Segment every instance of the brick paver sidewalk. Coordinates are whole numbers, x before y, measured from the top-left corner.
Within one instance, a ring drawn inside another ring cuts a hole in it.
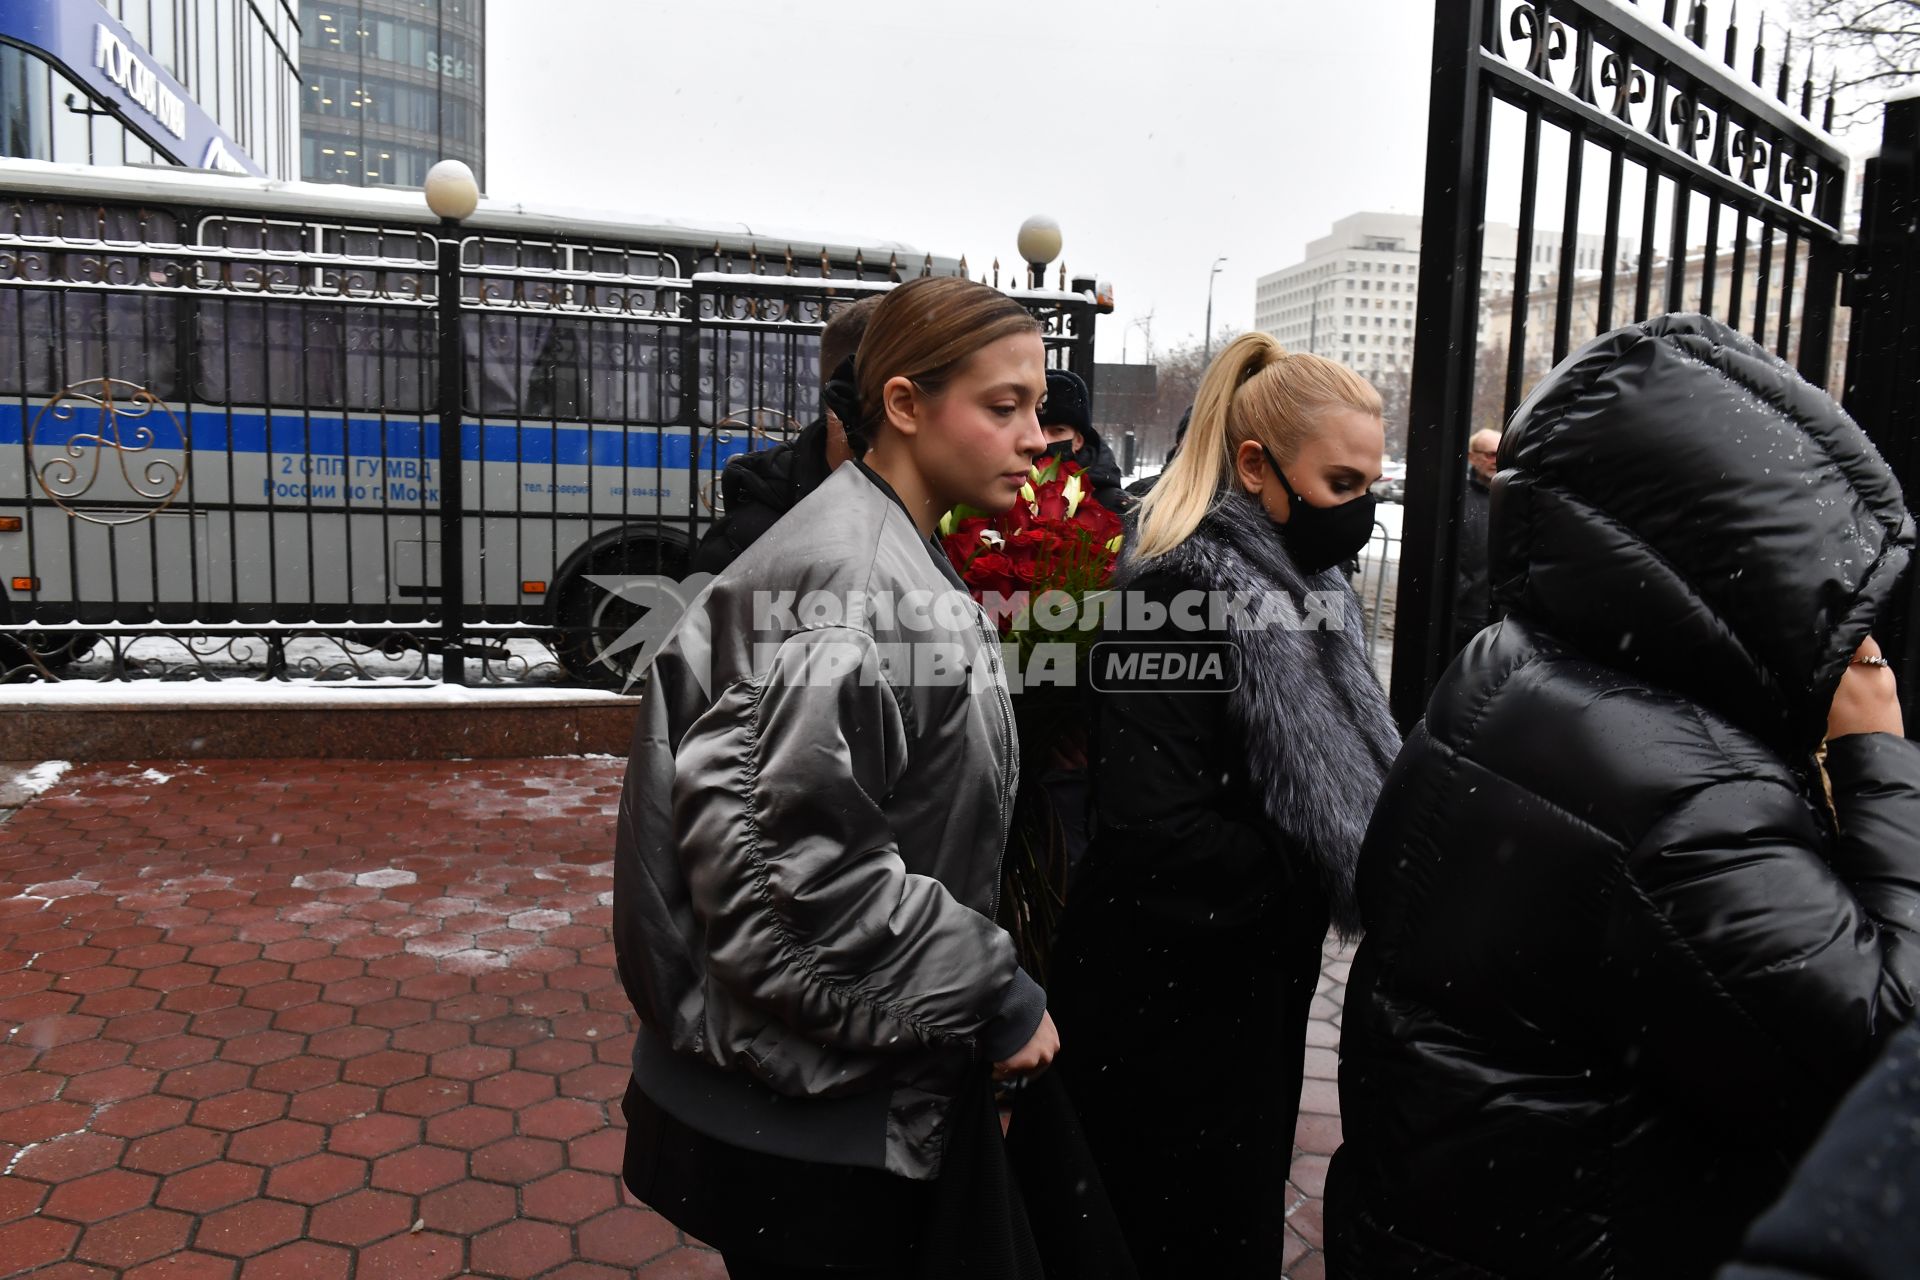
[[[464,762],[269,761],[80,766],[0,828],[0,1274],[47,1280],[123,1277],[133,1280],[437,1280],[466,1275],[532,1280],[722,1277],[718,1258],[633,1201],[617,1182],[632,1014],[612,970],[609,851],[621,762],[565,759]],[[1310,1047],[1287,1261],[1291,1277],[1320,1277],[1320,1191],[1339,1130],[1331,1076],[1344,960],[1331,951]]]

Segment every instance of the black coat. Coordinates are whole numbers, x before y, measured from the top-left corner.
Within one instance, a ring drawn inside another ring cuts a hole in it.
[[[1720,1271],[1718,1280],[1910,1280],[1920,1269],[1920,1043],[1920,1024],[1901,1032],[1873,1070],[1847,1098],[1795,1176],[1783,1197],[1754,1224],[1736,1262]]]
[[[1462,646],[1491,621],[1488,561],[1489,485],[1476,470],[1470,468],[1462,497],[1454,607],[1456,646]]]
[[[824,415],[805,428],[791,441],[729,459],[721,475],[722,515],[704,534],[693,557],[693,570],[718,574],[791,509],[827,479],[831,469],[827,461],[827,423]]]
[[[1097,430],[1090,427],[1083,431],[1083,445],[1071,455],[1072,460],[1083,468],[1088,486],[1095,500],[1115,514],[1124,515],[1137,505],[1137,498],[1122,487],[1123,476],[1117,458]]]
[[[1365,824],[1398,741],[1365,653],[1358,603],[1334,570],[1302,579],[1258,504],[1242,495],[1226,497],[1192,537],[1139,574],[1124,560],[1119,580],[1128,596],[1170,607],[1187,591],[1277,592],[1297,601],[1309,590],[1346,611],[1341,630],[1180,629],[1171,607],[1160,628],[1121,629],[1109,612],[1107,642],[1093,657],[1090,739],[1095,832],[1061,919],[1048,997],[1064,1044],[1059,1063],[1143,1277],[1231,1276],[1247,1280],[1280,1275],[1288,1169],[1301,1088],[1305,1031],[1330,915],[1352,918],[1352,874]],[[1102,668],[1103,650],[1167,642],[1230,642],[1242,656],[1224,685],[1120,689]]]
[[[1341,1098],[1345,1138],[1327,1192],[1331,1275],[1688,1279],[1726,1259],[1888,1034],[1913,1015],[1920,978],[1920,748],[1887,734],[1836,739],[1827,760],[1837,827],[1812,758],[1847,660],[1888,603],[1914,530],[1888,468],[1835,403],[1750,342],[1701,317],[1666,317],[1599,338],[1541,384],[1503,440],[1492,508],[1493,588],[1507,620],[1479,635],[1445,673],[1390,777],[1360,857],[1359,890],[1366,935],[1354,963],[1343,1023]]]

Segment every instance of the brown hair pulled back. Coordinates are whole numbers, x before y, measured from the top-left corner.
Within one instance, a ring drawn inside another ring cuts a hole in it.
[[[883,389],[890,378],[906,377],[927,394],[939,394],[972,354],[1006,337],[1039,332],[1038,322],[1022,306],[998,290],[957,277],[922,277],[910,281],[889,292],[872,312],[855,360],[861,423],[848,425],[848,434],[865,446],[873,443],[885,418]]]

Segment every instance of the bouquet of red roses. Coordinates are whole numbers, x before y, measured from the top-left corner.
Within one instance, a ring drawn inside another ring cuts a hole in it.
[[[996,517],[962,508],[948,515],[941,525],[942,546],[969,589],[998,621],[1008,653],[1023,767],[1010,830],[1001,922],[1013,936],[1023,966],[1043,982],[1054,933],[1064,903],[1071,860],[1067,830],[1051,788],[1065,775],[1084,779],[1085,734],[1074,683],[1086,652],[1098,638],[1097,611],[1086,608],[1089,598],[1107,588],[1121,546],[1123,527],[1119,517],[1094,499],[1077,463],[1055,458],[1034,471],[1013,507]],[[1070,660],[1058,663],[1029,661],[1043,643]]]
[[[941,523],[942,547],[973,595],[992,611],[1005,639],[1016,643],[1023,670],[1034,645],[1047,640],[1072,643],[1078,656],[1095,641],[1094,616],[1084,607],[1088,597],[1108,586],[1120,546],[1123,527],[1119,517],[1095,500],[1078,463],[1052,458],[1042,467],[1037,467],[1012,508],[996,517],[961,508],[949,514]]]

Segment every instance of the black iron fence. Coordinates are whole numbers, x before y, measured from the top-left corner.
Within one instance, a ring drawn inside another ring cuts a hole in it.
[[[1401,556],[1391,694],[1396,716],[1407,725],[1423,713],[1428,691],[1453,652],[1455,566],[1468,437],[1476,427],[1503,425],[1534,381],[1588,338],[1659,312],[1696,311],[1715,315],[1770,347],[1818,384],[1833,385],[1839,279],[1844,268],[1848,159],[1831,135],[1832,101],[1818,102],[1811,64],[1728,24],[1710,32],[1704,4],[1620,4],[1610,0],[1438,0],[1412,394],[1404,552]]]
[[[3,677],[254,674],[618,680],[620,664],[602,661],[640,608],[595,584],[599,576],[677,575],[718,508],[718,475],[729,456],[784,440],[819,413],[818,335],[836,310],[910,276],[966,266],[822,252],[813,257],[560,231],[370,223],[362,218],[21,197],[0,208],[0,543],[7,611],[0,635]],[[1076,291],[1013,288],[1042,322],[1050,360],[1092,378],[1093,296]]]

